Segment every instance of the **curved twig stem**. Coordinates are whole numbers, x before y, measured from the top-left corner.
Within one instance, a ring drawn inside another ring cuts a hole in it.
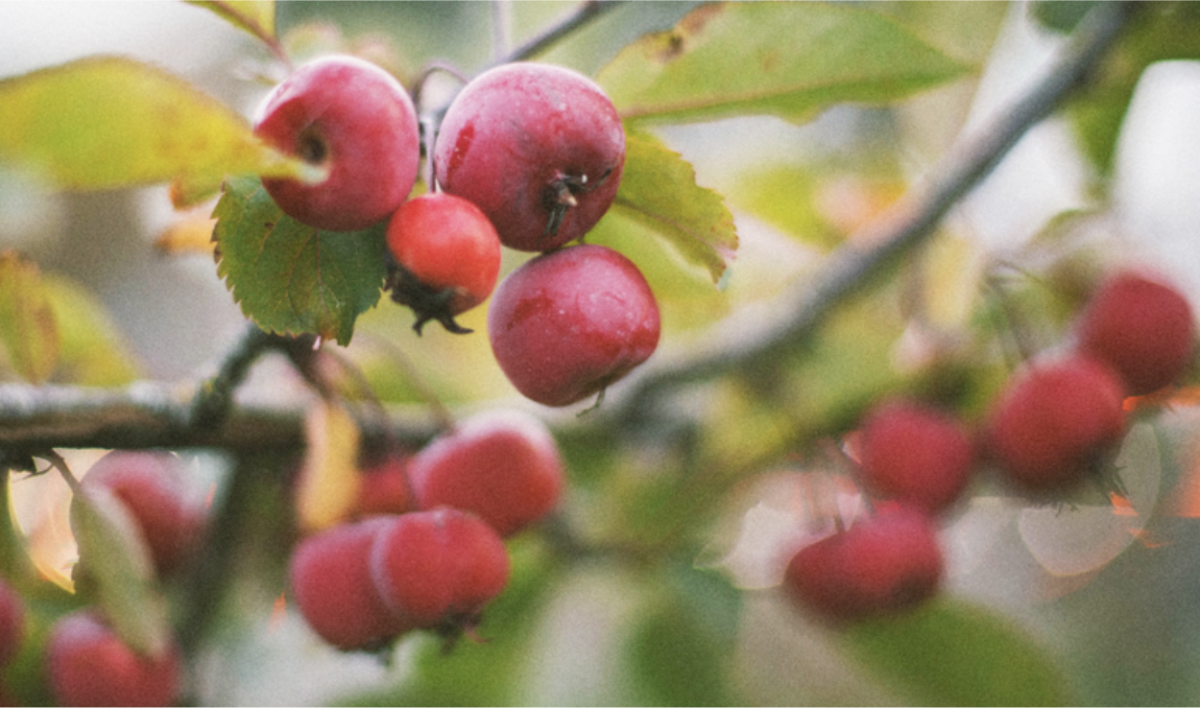
[[[993,169],[1028,130],[1052,113],[1102,58],[1119,33],[1129,10],[1127,3],[1100,3],[1085,19],[1058,62],[1027,92],[954,147],[925,185],[910,192],[883,219],[867,227],[861,238],[851,238],[848,242],[880,244],[869,250],[847,245],[831,254],[823,270],[763,308],[749,309],[717,326],[708,346],[650,362],[619,393],[606,412],[615,419],[627,418],[663,393],[687,383],[714,378],[727,372],[768,362],[814,335],[829,315],[883,271],[930,237],[942,218]]]

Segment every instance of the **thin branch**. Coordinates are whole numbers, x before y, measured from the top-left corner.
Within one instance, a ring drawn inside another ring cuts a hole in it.
[[[988,123],[956,145],[922,188],[912,191],[880,221],[868,227],[862,237],[848,239],[848,243],[878,243],[871,251],[847,244],[830,255],[823,270],[765,306],[748,308],[715,327],[707,346],[694,347],[676,356],[652,360],[623,387],[611,392],[614,399],[605,416],[615,420],[630,418],[663,393],[687,383],[710,379],[734,370],[763,366],[812,337],[827,318],[840,306],[891,265],[928,239],[951,208],[985,178],[1027,131],[1053,112],[1101,59],[1117,37],[1129,11],[1127,3],[1100,3],[1085,19],[1055,66],[1031,89],[1011,105],[998,110]]]
[[[507,56],[495,62],[493,66],[509,62],[526,60],[538,56],[554,44],[568,35],[593,21],[621,4],[623,0],[586,0],[573,12],[558,23],[528,41],[514,50]]]

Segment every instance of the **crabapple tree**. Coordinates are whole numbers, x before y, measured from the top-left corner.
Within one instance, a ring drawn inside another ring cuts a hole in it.
[[[30,47],[0,58],[0,704],[331,704],[382,705],[749,704],[1196,704],[1200,619],[1192,599],[1200,574],[1200,371],[1196,359],[1197,106],[1200,12],[1190,3],[945,3],[503,2],[483,3],[190,2],[174,4],[0,4],[0,46]],[[70,54],[31,62],[65,41]],[[144,32],[114,32],[144,17]]]

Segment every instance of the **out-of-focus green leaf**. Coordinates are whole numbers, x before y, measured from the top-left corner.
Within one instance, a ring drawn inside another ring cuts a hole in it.
[[[364,231],[345,233],[325,232],[306,226],[283,214],[255,176],[243,176],[229,179],[213,215],[219,220],[215,232],[220,261],[218,271],[246,315],[267,331],[290,335],[313,334],[345,344],[350,342],[356,317],[378,303],[385,274],[386,250],[383,224]]]
[[[75,573],[76,590],[92,597],[119,636],[136,652],[157,657],[169,647],[170,631],[165,600],[154,584],[155,575],[149,549],[131,514],[112,493],[104,489],[74,485],[70,516],[71,527],[79,548],[80,561]]]
[[[94,56],[0,81],[0,158],[32,173],[34,177],[58,188],[82,190],[117,188],[183,179],[191,185],[218,183],[226,174],[255,173],[313,179],[313,168],[271,150],[257,140],[245,118],[179,78],[150,65],[119,56]]]
[[[1033,706],[1069,704],[1064,678],[1040,648],[1013,625],[981,610],[948,600],[940,600],[905,616],[867,622],[851,627],[846,636],[846,647],[866,668],[914,703],[921,705],[1012,705]]]
[[[668,149],[649,136],[629,133],[626,143],[626,161],[619,192],[609,213],[636,221],[667,241],[686,263],[704,268],[715,283],[720,281],[730,261],[735,257],[738,241],[732,217],[719,194],[696,185],[694,169],[676,153]]]
[[[1155,61],[1200,59],[1200,5],[1188,2],[1159,2],[1155,3],[1134,3],[1118,43],[1066,108],[1085,153],[1105,176],[1111,171],[1115,147],[1134,89],[1144,70]]]
[[[61,354],[55,376],[55,380],[88,386],[117,386],[132,382],[140,377],[140,365],[108,314],[92,293],[75,281],[56,273],[48,273],[43,276],[43,285],[58,324],[61,341]]]
[[[189,4],[205,8],[215,13],[236,27],[260,39],[273,39],[276,33],[275,20],[275,3],[271,0],[184,0]]]
[[[32,383],[43,383],[54,371],[59,361],[60,339],[57,321],[42,283],[40,271],[36,264],[13,251],[0,252],[0,343],[8,353],[8,359],[18,375]]]
[[[674,577],[668,584],[669,596],[641,621],[632,640],[629,659],[632,673],[654,705],[733,705],[738,702],[730,695],[729,671],[736,637],[737,616],[740,606],[740,593],[714,573],[690,569],[683,571],[671,570]]]
[[[749,114],[772,114],[796,123],[808,121],[822,110],[839,102],[886,103],[963,75],[966,68],[921,41],[898,24],[863,9],[813,3],[765,2],[761,3],[721,3],[705,5],[688,14],[673,30],[649,35],[624,49],[597,77],[625,120],[690,121]]]
[[[1097,4],[1093,1],[1065,0],[1041,0],[1029,4],[1033,17],[1044,27],[1056,32],[1065,34],[1073,31],[1086,14]]]

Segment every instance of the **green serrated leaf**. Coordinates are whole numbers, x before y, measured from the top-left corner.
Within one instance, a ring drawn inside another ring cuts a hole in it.
[[[247,121],[237,113],[177,77],[145,63],[118,56],[94,56],[0,81],[0,158],[30,172],[37,179],[57,188],[83,190],[118,188],[183,179],[192,184],[219,182],[226,174],[253,173],[312,178],[312,168],[269,149],[255,138]]]
[[[32,383],[41,383],[48,379],[58,365],[61,341],[57,322],[47,297],[37,265],[13,251],[2,251],[0,255],[0,344],[7,352],[9,361],[18,375]]]
[[[857,8],[813,3],[763,2],[707,4],[688,14],[673,30],[649,35],[627,47],[596,76],[625,120],[691,121],[749,114],[770,114],[798,123],[810,120],[822,110],[839,102],[886,103],[963,75],[965,67],[936,50],[890,19]]]
[[[665,147],[649,136],[629,133],[626,142],[626,162],[619,191],[610,211],[618,216],[632,219],[647,227],[670,244],[687,263],[705,268],[715,284],[719,282],[736,254],[738,239],[732,216],[718,193],[696,185],[694,169],[676,153]]]
[[[283,214],[255,176],[230,178],[213,214],[218,221],[214,234],[220,259],[218,270],[245,314],[265,330],[288,335],[313,334],[348,345],[357,317],[378,303],[386,269],[385,224],[363,231],[344,233],[323,232],[300,223]]]
[[[867,668],[918,705],[1015,705],[1030,706],[1063,705],[1069,702],[1063,677],[1039,647],[1013,625],[982,610],[948,600],[938,600],[906,616],[862,623],[851,628],[846,635],[846,646]]]
[[[165,599],[156,589],[154,569],[149,549],[130,513],[109,490],[74,485],[70,516],[71,527],[79,548],[80,564],[76,568],[76,587],[92,596],[117,634],[134,650],[147,656],[159,656],[170,646],[170,630]]]
[[[274,39],[276,34],[275,19],[275,3],[271,0],[184,0],[189,4],[195,5],[209,10],[221,17],[237,28],[247,32],[258,39],[265,40]]]

